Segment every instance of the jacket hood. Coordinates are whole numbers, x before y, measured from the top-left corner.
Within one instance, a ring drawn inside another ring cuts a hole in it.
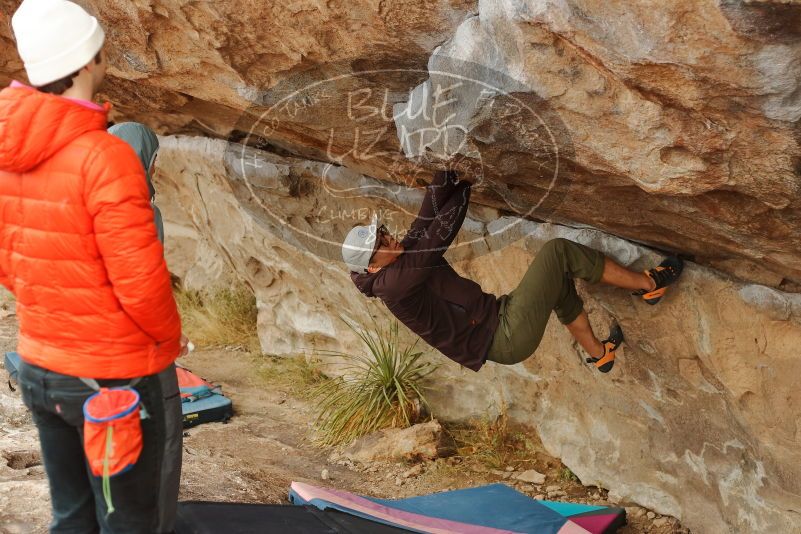
[[[373,286],[377,278],[377,273],[361,273],[351,272],[351,278],[354,283],[361,293],[369,297],[375,297],[373,290]]]
[[[60,151],[63,147],[87,132],[105,129],[109,107],[95,109],[74,100],[40,92],[33,88],[19,85],[0,90],[0,171],[22,173],[30,171]]]
[[[152,183],[152,178],[150,174],[150,169],[159,149],[159,143],[157,135],[149,128],[143,124],[132,122],[125,122],[113,126],[107,131],[111,134],[125,141],[132,147],[139,157],[145,170],[149,192],[151,199],[155,194],[155,189]]]

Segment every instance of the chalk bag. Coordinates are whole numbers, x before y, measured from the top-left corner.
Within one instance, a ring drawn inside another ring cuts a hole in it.
[[[83,406],[84,420],[84,449],[91,471],[94,476],[103,478],[102,485],[104,498],[107,506],[107,515],[115,512],[111,498],[110,478],[130,470],[136,463],[142,450],[142,431],[140,419],[140,394],[131,387],[118,387],[116,388],[102,388],[86,400]]]

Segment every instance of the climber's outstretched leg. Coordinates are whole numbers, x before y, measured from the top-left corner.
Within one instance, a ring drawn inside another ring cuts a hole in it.
[[[605,356],[605,349],[604,345],[595,335],[590,324],[586,311],[582,310],[579,316],[572,322],[565,325],[573,337],[581,346],[587,354],[599,360]]]
[[[486,359],[504,364],[516,364],[528,358],[536,349],[540,342],[552,310],[590,356],[589,360],[604,373],[612,368],[615,350],[623,340],[622,330],[615,324],[606,340],[599,341],[592,330],[581,300],[577,295],[573,279],[581,278],[591,283],[601,282],[632,290],[651,304],[655,304],[663,295],[666,287],[674,282],[681,273],[682,265],[680,258],[670,257],[657,267],[642,274],[628,270],[593,249],[565,239],[555,239],[545,244],[535,258],[519,286],[503,300],[500,315],[500,323]]]
[[[645,290],[652,290],[654,287],[654,281],[646,273],[632,271],[620,265],[613,260],[607,257],[604,262],[604,267],[600,282],[617,287],[634,291]]]
[[[598,370],[604,373],[610,372],[614,364],[617,349],[624,340],[623,332],[620,326],[615,322],[610,329],[609,335],[602,341],[598,341],[593,332],[589,323],[587,312],[583,311],[573,323],[565,325],[573,336],[580,344],[587,354],[594,355],[586,358],[586,363],[593,363]]]
[[[642,296],[646,303],[653,305],[659,302],[664,295],[668,286],[674,283],[679,277],[683,270],[683,260],[676,256],[667,257],[656,267],[641,273],[631,271],[621,266],[609,258],[605,258],[604,270],[600,281],[607,284],[626,289],[634,290],[632,294]]]
[[[633,290],[633,294],[642,296],[648,304],[656,304],[663,296],[668,286],[677,280],[683,269],[683,261],[675,255],[665,259],[659,266],[641,273],[631,271],[608,258],[604,258],[604,267],[600,282],[625,289]],[[589,323],[586,312],[584,310],[572,323],[566,324],[567,328],[582,347],[591,356],[586,359],[587,363],[593,363],[600,371],[605,373],[611,370],[614,364],[616,350],[624,340],[623,331],[617,323],[613,325],[608,336],[604,340],[600,341],[596,338]]]
[[[606,259],[601,252],[565,239],[554,239],[543,245],[516,289],[503,299],[499,316],[500,322],[486,359],[504,364],[515,364],[527,359],[538,347],[551,313],[555,312],[560,322],[566,325],[590,356],[601,357],[604,353],[603,344],[595,338],[583,307],[583,303],[576,292],[573,278],[581,278],[593,283],[600,282],[606,270]],[[642,277],[636,284],[628,280],[632,290],[645,285],[645,276],[632,273],[632,277]]]

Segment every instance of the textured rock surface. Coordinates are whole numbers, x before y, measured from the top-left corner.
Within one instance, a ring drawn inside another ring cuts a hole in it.
[[[584,483],[605,486],[624,503],[637,503],[679,519],[696,532],[792,532],[801,528],[801,457],[797,445],[801,438],[800,395],[796,384],[801,365],[796,348],[801,342],[801,298],[763,286],[741,283],[707,268],[690,263],[679,288],[657,307],[650,307],[621,290],[580,284],[593,323],[600,332],[616,317],[626,332],[627,342],[611,375],[603,375],[584,365],[582,354],[565,330],[553,320],[535,357],[520,365],[506,368],[491,363],[475,375],[445,360],[431,386],[432,411],[443,420],[490,416],[505,407],[513,419],[535,427],[549,451],[561,458]],[[357,348],[337,313],[365,323],[371,315],[384,317],[382,308],[358,295],[338,261],[331,261],[323,242],[307,236],[338,236],[351,222],[309,215],[368,207],[394,214],[399,225],[408,220],[396,208],[419,203],[420,193],[379,188],[386,200],[342,200],[335,208],[317,172],[325,172],[322,164],[255,152],[262,173],[252,195],[226,157],[225,143],[204,138],[164,138],[158,172],[159,199],[168,218],[168,257],[174,270],[198,284],[211,285],[228,264],[257,290],[260,311],[259,322],[263,349],[276,354],[313,348]],[[643,269],[659,257],[646,249],[595,230],[521,221],[499,239],[493,230],[510,225],[510,220],[487,208],[474,207],[460,237],[458,269],[480,281],[486,290],[501,293],[513,289],[540,246],[550,238],[567,237],[600,249],[624,264]],[[306,234],[290,231],[257,206],[257,198],[287,221],[307,220]],[[338,185],[380,185],[374,180],[343,170]]]
[[[454,37],[437,50],[442,56],[470,61],[510,74],[537,93],[562,121],[560,145],[570,142],[566,178],[555,186],[569,189],[555,215],[559,218],[587,223],[627,237],[716,260],[735,254],[761,262],[796,281],[801,265],[790,250],[797,250],[798,185],[801,179],[798,121],[801,115],[801,6],[770,7],[732,2],[689,2],[637,3],[588,0],[573,2],[480,2],[480,15],[463,23]],[[489,174],[519,187],[521,196],[530,195],[537,184],[525,164],[529,152],[506,136],[503,143],[492,142],[478,148],[485,160],[502,167]],[[472,137],[485,137],[486,123],[477,122]],[[447,66],[450,60],[433,57],[430,67]],[[479,117],[484,106],[477,106],[473,115]],[[472,100],[460,102],[463,113]]]
[[[458,74],[484,79],[536,108],[560,150],[558,203],[545,213],[558,221],[582,222],[630,239],[695,255],[699,260],[750,280],[795,289],[801,281],[801,227],[798,189],[801,178],[800,122],[801,112],[801,4],[796,0],[710,0],[661,2],[613,0],[467,0],[329,1],[184,3],[172,1],[83,0],[107,26],[112,66],[107,92],[122,116],[137,118],[173,133],[190,131],[225,137],[248,127],[267,108],[282,119],[252,142],[315,159],[332,160],[373,176],[401,180],[411,169],[403,155],[391,109],[408,101],[410,92],[429,78],[427,68],[439,68],[442,54],[477,63],[518,82],[467,67]],[[475,201],[527,214],[542,194],[554,154],[523,143],[508,115],[509,98],[492,94],[475,104],[472,92],[457,88],[451,92],[475,160],[483,165],[489,188]],[[0,82],[22,74],[14,53],[7,23],[17,1],[0,0]],[[342,74],[335,99],[291,98],[291,93],[314,81]],[[355,116],[346,96],[372,90],[384,113]],[[505,205],[511,195],[518,203]]]

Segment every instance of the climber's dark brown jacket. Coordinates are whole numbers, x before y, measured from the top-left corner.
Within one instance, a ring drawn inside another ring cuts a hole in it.
[[[457,274],[442,256],[455,238],[465,218],[470,196],[470,184],[465,181],[457,181],[454,173],[438,172],[429,186],[418,216],[402,241],[405,251],[395,262],[375,273],[351,273],[352,279],[361,292],[370,297],[378,297],[399,320],[429,344],[451,359],[477,372],[484,362],[498,324],[499,305],[495,296],[485,293],[478,284]]]

